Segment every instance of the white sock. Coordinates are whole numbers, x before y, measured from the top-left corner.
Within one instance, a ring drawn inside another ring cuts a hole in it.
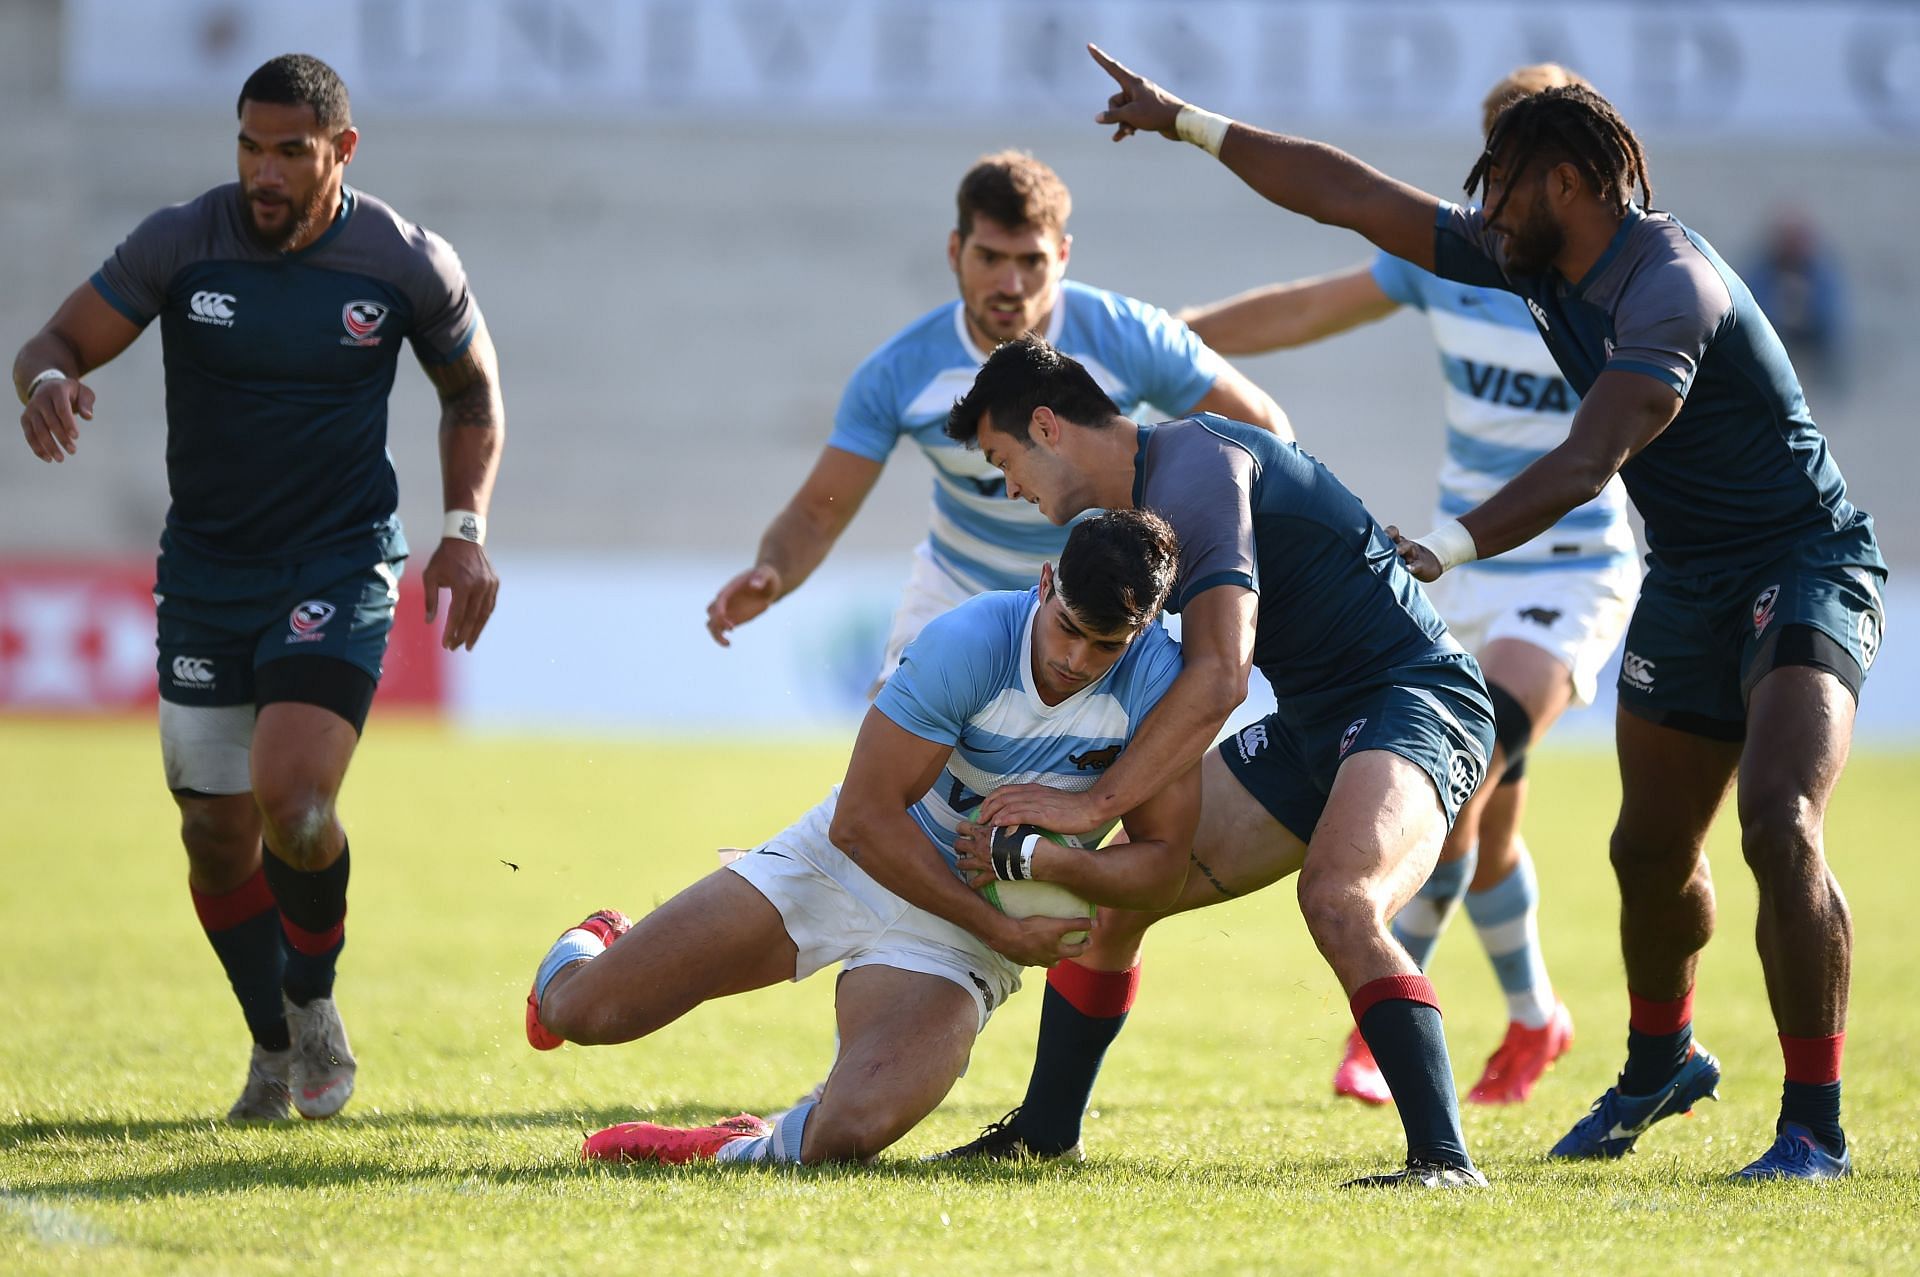
[[[1498,883],[1484,891],[1467,893],[1466,908],[1509,1001],[1509,1018],[1533,1030],[1544,1027],[1555,1013],[1556,999],[1544,965],[1537,929],[1538,887],[1530,855],[1523,844],[1515,868]]]
[[[769,1136],[735,1138],[722,1146],[714,1156],[717,1162],[772,1162],[799,1163],[806,1123],[816,1105],[810,1100],[796,1105],[777,1119]]]

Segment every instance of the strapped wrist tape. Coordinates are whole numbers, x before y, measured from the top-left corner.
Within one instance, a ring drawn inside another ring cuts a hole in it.
[[[1041,837],[1035,826],[1025,824],[1015,827],[994,827],[990,843],[990,857],[996,879],[1003,881],[1027,881],[1032,879],[1032,858]]]

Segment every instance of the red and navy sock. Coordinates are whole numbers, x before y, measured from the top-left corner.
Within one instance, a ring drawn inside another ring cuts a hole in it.
[[[1026,1094],[1015,1127],[1030,1149],[1042,1154],[1065,1151],[1080,1140],[1082,1119],[1107,1049],[1123,1027],[1139,986],[1140,966],[1120,972],[1099,971],[1065,959],[1049,969],[1043,1000],[1036,1057]]]
[[[1785,1065],[1785,1077],[1780,1123],[1794,1122],[1806,1126],[1827,1152],[1836,1157],[1845,1151],[1846,1141],[1840,1120],[1841,1087],[1840,1070],[1845,1032],[1826,1037],[1802,1038],[1779,1034]]]
[[[254,1041],[267,1050],[285,1050],[290,1042],[281,999],[283,961],[278,911],[263,868],[258,870],[235,890],[208,895],[190,887],[195,913],[226,973]]]
[[[1679,1000],[1657,1001],[1640,997],[1629,990],[1630,1018],[1627,1062],[1617,1080],[1620,1093],[1633,1096],[1651,1095],[1665,1087],[1691,1054],[1693,989],[1689,988]]]
[[[1354,992],[1350,1004],[1354,1019],[1393,1095],[1406,1135],[1409,1159],[1471,1169],[1472,1163],[1465,1147],[1440,1012],[1431,982],[1423,975],[1395,975],[1370,981]]]
[[[315,872],[300,871],[268,852],[264,859],[266,875],[279,906],[285,963],[282,986],[289,1000],[302,1007],[316,998],[332,996],[337,958],[344,945],[344,924],[350,857],[344,843],[339,857],[329,867]]]

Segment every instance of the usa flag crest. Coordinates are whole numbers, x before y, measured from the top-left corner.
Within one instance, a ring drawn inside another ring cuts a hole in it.
[[[342,321],[348,335],[342,344],[361,345],[377,345],[381,339],[373,335],[381,326],[391,309],[384,303],[368,300],[356,300],[346,304],[342,311]]]

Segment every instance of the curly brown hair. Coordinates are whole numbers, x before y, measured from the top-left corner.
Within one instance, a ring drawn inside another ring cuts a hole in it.
[[[975,217],[983,217],[1010,229],[1032,227],[1057,232],[1063,231],[1071,211],[1071,196],[1065,184],[1051,168],[1025,151],[1008,150],[980,157],[964,176],[957,191],[957,231],[963,240],[971,233]]]

